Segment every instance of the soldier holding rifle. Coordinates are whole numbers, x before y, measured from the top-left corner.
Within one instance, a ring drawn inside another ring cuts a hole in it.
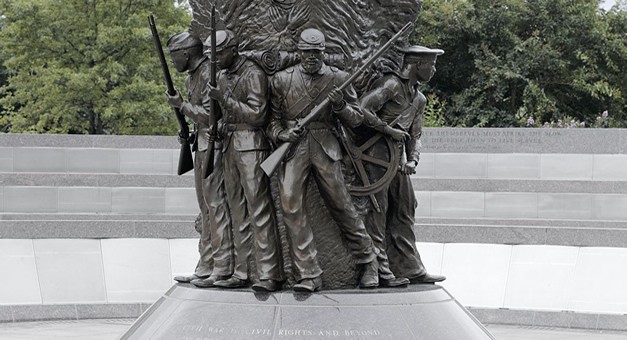
[[[337,88],[348,78],[348,74],[323,62],[323,53],[325,49],[325,37],[318,29],[307,29],[302,32],[298,45],[302,63],[275,74],[271,84],[271,106],[272,118],[267,132],[276,143],[293,143],[291,149],[280,166],[279,179],[282,212],[289,242],[294,272],[297,282],[293,290],[311,292],[320,289],[322,270],[318,262],[312,227],[308,220],[304,202],[308,180],[312,178],[316,181],[321,195],[334,219],[343,233],[353,256],[364,268],[359,287],[366,288],[378,286],[377,263],[375,249],[362,221],[359,217],[348,192],[341,169],[342,151],[338,140],[332,130],[337,118],[349,126],[357,126],[362,122],[363,116],[358,107],[356,94],[351,85],[343,91]],[[303,119],[319,104],[325,100],[331,102],[306,126],[299,125],[296,120]]]
[[[446,277],[427,273],[416,247],[416,240],[413,232],[415,211],[417,203],[410,176],[415,173],[419,158],[419,141],[422,131],[422,116],[426,103],[426,98],[416,87],[422,82],[428,82],[434,74],[436,58],[445,52],[438,49],[431,49],[420,46],[412,46],[401,50],[404,54],[403,68],[398,72],[385,74],[372,85],[370,90],[362,96],[361,103],[364,110],[365,124],[402,142],[402,149],[406,156],[406,161],[402,163],[391,183],[375,195],[381,208],[380,212],[371,209],[365,219],[367,228],[379,252],[379,272],[382,280],[397,282],[408,279],[412,283],[431,283],[443,281]]]
[[[169,105],[178,110],[194,122],[195,130],[193,141],[195,188],[202,219],[200,226],[200,237],[199,246],[200,258],[195,273],[188,276],[176,276],[175,280],[181,282],[190,282],[202,286],[206,286],[208,282],[230,276],[232,272],[232,243],[230,229],[230,217],[225,198],[223,169],[221,164],[222,160],[221,153],[217,152],[214,159],[214,172],[208,178],[203,179],[201,166],[206,156],[209,143],[210,113],[205,110],[202,105],[204,92],[211,73],[209,60],[203,55],[203,46],[200,40],[188,32],[182,32],[171,37],[167,43],[172,63],[178,72],[189,72],[186,81],[189,101],[184,101],[178,91],[174,96],[166,93]]]
[[[275,213],[270,190],[269,180],[260,167],[261,162],[267,157],[270,151],[270,143],[267,139],[264,130],[269,121],[268,104],[268,83],[266,75],[258,65],[238,53],[238,39],[232,31],[216,31],[216,52],[217,65],[221,70],[218,75],[216,87],[209,85],[204,104],[208,105],[210,100],[216,100],[222,113],[222,133],[224,137],[223,149],[224,165],[228,170],[225,174],[225,187],[232,218],[235,253],[235,266],[233,275],[228,279],[215,282],[215,286],[227,288],[247,287],[249,280],[248,258],[254,257],[259,281],[251,287],[257,291],[273,291],[278,289],[283,279]]]

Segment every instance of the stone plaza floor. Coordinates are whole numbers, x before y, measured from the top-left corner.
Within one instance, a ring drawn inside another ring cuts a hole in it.
[[[103,319],[99,320],[82,320],[0,323],[0,340],[110,340],[117,339],[132,323],[134,319]],[[497,340],[627,340],[627,332],[598,331],[554,328],[499,325],[486,325]]]

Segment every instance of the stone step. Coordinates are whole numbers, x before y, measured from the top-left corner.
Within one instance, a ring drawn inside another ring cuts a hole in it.
[[[413,228],[418,242],[451,243],[478,243],[520,245],[548,245],[590,247],[627,247],[627,228],[588,228],[566,227],[540,226],[483,225],[443,224],[429,224],[419,223]]]
[[[108,174],[102,173],[98,174],[84,173],[47,173],[0,173],[0,186],[57,187],[169,187],[194,187],[194,178],[192,172],[181,176],[170,174]]]
[[[583,229],[587,228],[596,229],[627,229],[627,222],[623,221],[610,221],[574,219],[546,219],[504,218],[465,218],[435,217],[416,217],[416,224],[439,225],[458,225],[481,226],[508,226],[512,227],[516,226],[525,227],[543,227],[566,228]]]
[[[415,228],[416,239],[420,242],[447,243],[471,243],[549,245],[604,247],[627,247],[627,222],[573,220],[569,221],[543,220],[454,219],[441,219],[431,218],[417,221]],[[21,214],[0,214],[0,238],[9,239],[43,239],[56,238],[67,239],[138,238],[155,238],[174,239],[199,237],[194,228],[195,215],[121,215],[115,214],[105,215],[35,214],[31,215]]]
[[[540,153],[556,153],[579,154],[583,153],[604,154],[627,154],[627,129],[521,129],[499,128],[424,128],[422,140],[423,152],[428,153]],[[178,149],[179,145],[176,136],[133,136],[99,135],[63,135],[41,134],[4,134],[0,135],[0,144],[6,147],[45,147],[68,148],[107,148],[148,149]]]
[[[47,213],[0,213],[0,221],[22,221],[27,220],[31,221],[54,220],[79,221],[99,221],[103,220],[116,221],[170,221],[189,221],[193,222],[198,214],[126,214],[100,213],[96,214],[84,213],[59,213],[55,214]]]
[[[486,179],[468,178],[464,179],[456,178],[428,178],[413,176],[412,183],[415,191],[459,191],[482,192],[532,192],[555,193],[602,193],[627,194],[627,181],[616,181],[533,179]],[[0,173],[0,186],[80,187],[194,187],[194,179],[191,172],[182,176],[171,174],[135,174],[103,173],[60,173],[44,172],[40,173],[30,172],[22,172],[20,173]]]
[[[593,193],[616,194],[627,194],[627,181],[605,181],[583,180],[561,180],[539,179],[470,179],[448,178],[422,178],[412,177],[412,184],[415,191],[442,191],[483,192],[523,192],[546,193]]]
[[[168,239],[191,238],[198,238],[198,234],[195,230],[195,224],[193,219],[170,220],[152,220],[148,219],[126,220],[71,220],[53,219],[45,220],[0,220],[0,239],[88,239],[125,238],[161,238]]]
[[[606,247],[627,247],[627,221],[570,220],[542,219],[501,219],[479,218],[417,218],[415,228],[416,239],[420,242],[455,243],[475,243],[548,245]]]

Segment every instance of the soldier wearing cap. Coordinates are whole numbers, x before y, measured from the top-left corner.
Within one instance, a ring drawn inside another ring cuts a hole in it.
[[[268,102],[268,81],[264,72],[257,64],[238,53],[238,40],[234,33],[228,30],[216,31],[216,61],[220,71],[217,75],[217,87],[209,86],[204,102],[207,107],[210,100],[217,100],[222,114],[222,125],[224,167],[229,170],[225,174],[225,185],[228,203],[231,211],[235,257],[234,273],[230,278],[213,283],[216,287],[233,288],[247,286],[250,280],[248,265],[249,258],[254,258],[259,281],[254,284],[252,288],[257,291],[273,291],[279,288],[283,277],[278,241],[278,232],[274,208],[270,188],[269,179],[259,166],[270,153],[270,144],[266,137],[264,130],[269,121]],[[210,37],[204,44],[208,47],[211,42]]]
[[[171,37],[167,43],[172,63],[178,72],[189,72],[186,81],[189,101],[184,101],[178,92],[173,96],[166,94],[170,106],[179,109],[183,114],[194,122],[193,149],[195,151],[194,170],[196,194],[201,213],[199,249],[200,258],[194,274],[187,276],[176,276],[175,280],[181,282],[196,282],[207,279],[211,276],[229,276],[232,271],[232,257],[231,253],[232,241],[229,233],[230,225],[230,219],[225,197],[223,173],[221,162],[221,154],[215,153],[215,172],[206,179],[202,178],[201,168],[209,143],[209,125],[208,112],[202,107],[203,93],[210,76],[210,64],[208,60],[203,54],[202,42],[188,32],[182,32]]]
[[[344,234],[351,252],[359,264],[363,264],[364,272],[360,281],[360,288],[376,287],[378,283],[376,255],[371,239],[357,213],[347,189],[341,169],[342,153],[339,142],[333,131],[337,119],[350,126],[358,126],[364,118],[357,106],[357,98],[354,89],[350,87],[343,91],[336,89],[349,77],[347,73],[323,64],[323,52],[325,48],[325,36],[317,29],[307,29],[302,32],[298,45],[301,63],[275,74],[271,83],[271,106],[272,118],[267,132],[276,143],[291,142],[295,144],[281,166],[278,174],[282,212],[286,227],[294,273],[297,283],[293,288],[298,291],[312,292],[320,288],[322,270],[318,262],[312,227],[305,210],[305,200],[308,181],[312,178],[316,181],[320,194],[328,208],[331,215]],[[327,97],[331,101],[328,109],[304,129],[296,127],[296,120],[305,117],[315,105]]]
[[[422,131],[422,116],[426,103],[426,98],[418,89],[420,83],[428,82],[434,74],[437,56],[443,54],[444,50],[432,49],[421,46],[413,46],[400,50],[405,54],[401,71],[387,73],[375,81],[369,90],[361,97],[360,101],[364,110],[365,124],[393,138],[401,143],[406,158],[390,185],[375,195],[381,207],[381,213],[371,209],[365,219],[367,228],[379,252],[379,274],[381,279],[394,285],[403,282],[410,283],[431,283],[443,281],[446,277],[427,273],[416,247],[416,239],[413,231],[415,210],[417,203],[410,177],[416,170],[420,153],[420,139]]]

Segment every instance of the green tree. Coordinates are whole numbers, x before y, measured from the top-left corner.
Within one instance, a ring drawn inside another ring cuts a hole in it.
[[[590,124],[606,109],[616,121],[627,127],[627,85],[625,79],[627,64],[626,32],[627,14],[617,7],[608,12],[598,9],[599,1],[579,0],[505,0],[501,1],[479,0],[425,0],[414,37],[416,43],[442,48],[447,52],[438,60],[438,71],[430,84],[430,90],[444,103],[446,124],[456,126],[487,126],[500,127],[525,125],[529,118],[544,122],[575,119]]]
[[[8,83],[8,72],[4,66],[3,65],[3,60],[0,56],[0,89]],[[0,30],[1,32],[4,25],[4,23],[5,18],[1,13],[0,15]],[[3,114],[4,110],[2,105],[0,103],[0,121]],[[4,132],[3,126],[0,123],[0,132]]]
[[[185,8],[177,7],[172,0],[7,0],[0,5],[0,11],[4,16],[4,26],[0,32],[0,57],[9,73],[8,82],[0,90],[0,106],[4,108],[0,121],[0,125],[12,132],[99,134],[170,134],[177,130],[175,120],[164,98],[165,88],[147,22],[148,13],[155,13],[163,41],[175,32],[185,30],[191,19]]]

